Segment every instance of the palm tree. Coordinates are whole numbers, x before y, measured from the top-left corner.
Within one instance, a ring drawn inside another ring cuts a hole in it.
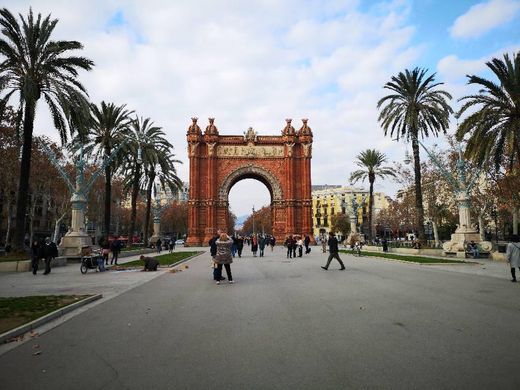
[[[353,185],[359,180],[363,181],[368,178],[369,184],[369,213],[368,217],[369,231],[369,239],[373,239],[373,207],[374,203],[373,196],[373,190],[376,177],[379,177],[383,179],[388,176],[395,177],[395,174],[391,168],[382,166],[387,160],[385,154],[373,149],[367,149],[356,156],[356,165],[362,168],[353,172],[350,177],[350,181]]]
[[[393,92],[379,100],[377,107],[381,109],[378,119],[384,130],[385,137],[389,131],[391,137],[396,136],[396,141],[405,136],[406,142],[411,140],[414,160],[415,184],[415,197],[418,235],[421,242],[425,242],[424,221],[424,214],[421,183],[421,175],[419,149],[419,135],[423,138],[432,135],[437,136],[439,132],[445,133],[449,125],[449,115],[454,112],[447,102],[451,97],[449,92],[436,88],[444,83],[435,83],[435,74],[427,76],[427,69],[416,68],[411,71],[407,69],[396,76],[392,76],[391,81],[385,84],[384,88]]]
[[[37,103],[43,97],[51,113],[54,125],[58,131],[62,142],[66,142],[68,132],[75,129],[69,126],[71,120],[75,117],[74,113],[87,105],[87,91],[78,80],[78,69],[90,70],[95,64],[87,58],[69,55],[71,51],[83,49],[82,44],[76,41],[52,41],[51,37],[58,20],[48,16],[42,19],[41,13],[35,19],[31,8],[26,18],[19,14],[21,25],[17,20],[5,7],[0,12],[0,22],[2,37],[0,37],[0,56],[5,57],[0,63],[0,93],[6,93],[0,100],[0,115],[2,117],[10,98],[17,100],[16,128],[18,134],[21,126],[23,130],[23,142],[16,212],[16,228],[13,238],[13,247],[19,249],[23,247],[29,185],[29,176],[31,161],[32,140]]]
[[[171,154],[168,149],[156,149],[156,152],[145,166],[146,186],[146,194],[147,198],[146,205],[145,223],[144,230],[144,242],[146,246],[148,243],[148,237],[151,212],[151,206],[152,190],[157,179],[162,189],[169,188],[174,193],[182,188],[182,181],[178,178],[175,166],[176,163],[182,163],[181,161],[174,159],[174,154]]]
[[[93,153],[96,160],[103,161],[109,158],[113,149],[126,139],[129,133],[129,128],[131,121],[130,115],[134,112],[126,109],[126,105],[117,106],[112,103],[106,103],[102,101],[99,107],[94,104],[90,105],[91,113],[90,133],[88,137],[86,149],[87,153]],[[110,231],[111,201],[111,181],[113,172],[122,159],[116,159],[109,164],[105,168],[104,234],[107,239]],[[120,156],[124,155],[124,149],[119,149]]]
[[[165,133],[148,118],[145,119],[136,117],[132,122],[130,127],[131,133],[131,141],[129,145],[129,152],[126,156],[125,170],[127,173],[125,181],[125,187],[131,191],[131,214],[130,225],[128,235],[130,244],[135,230],[137,204],[137,198],[140,190],[144,185],[144,181],[142,175],[142,170],[143,164],[147,165],[149,161],[153,161],[155,153],[157,149],[167,149],[173,147],[165,138]]]
[[[511,168],[516,161],[520,161],[520,51],[513,55],[513,61],[506,53],[503,60],[495,58],[485,64],[498,78],[499,84],[489,80],[473,75],[468,77],[468,84],[476,84],[483,88],[477,94],[463,97],[459,100],[465,102],[457,114],[459,118],[466,110],[476,107],[476,111],[467,116],[457,129],[456,138],[460,141],[468,134],[470,135],[466,149],[466,155],[474,160],[477,164],[481,165],[489,158],[493,158],[497,171],[504,158],[508,158]]]

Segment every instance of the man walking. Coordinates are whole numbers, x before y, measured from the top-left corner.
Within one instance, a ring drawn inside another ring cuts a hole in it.
[[[333,258],[334,258],[339,262],[341,267],[340,270],[345,270],[345,268],[344,264],[340,258],[339,256],[338,241],[333,232],[331,231],[329,234],[328,244],[329,248],[329,255],[326,266],[322,266],[321,268],[325,270],[328,270],[328,268]]]
[[[42,249],[42,253],[44,258],[45,266],[45,270],[44,275],[50,274],[51,270],[51,260],[56,257],[58,256],[58,252],[56,244],[50,240],[50,237],[46,237],[45,242]]]

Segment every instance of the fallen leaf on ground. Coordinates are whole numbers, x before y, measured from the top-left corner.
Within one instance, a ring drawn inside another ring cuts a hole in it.
[[[40,355],[41,353],[41,351],[37,351],[33,353],[33,356]]]
[[[31,347],[34,349],[40,348],[40,345],[39,344],[35,344]]]
[[[188,265],[184,265],[184,268],[187,269],[190,267]]]

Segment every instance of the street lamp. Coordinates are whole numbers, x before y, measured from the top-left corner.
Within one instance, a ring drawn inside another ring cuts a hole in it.
[[[253,214],[252,213],[253,221],[253,236],[255,233],[255,209],[253,204],[252,212]]]

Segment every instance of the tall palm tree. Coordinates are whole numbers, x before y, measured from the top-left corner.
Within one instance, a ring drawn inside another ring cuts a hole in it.
[[[169,188],[174,193],[177,191],[182,189],[182,182],[177,175],[175,164],[178,163],[182,163],[181,161],[174,159],[175,155],[169,152],[169,149],[156,149],[156,152],[145,167],[146,185],[146,194],[147,198],[146,205],[145,223],[144,230],[144,241],[146,246],[148,243],[148,236],[150,223],[152,192],[156,181],[158,181],[162,189]]]
[[[16,212],[16,228],[13,238],[13,247],[19,249],[23,246],[27,205],[31,159],[32,140],[37,103],[42,97],[50,110],[54,124],[60,135],[62,142],[66,142],[68,132],[73,130],[69,126],[70,120],[75,117],[74,113],[87,105],[87,91],[78,80],[78,69],[90,70],[95,64],[87,58],[70,55],[72,51],[83,49],[82,44],[76,41],[52,41],[51,37],[58,20],[48,16],[43,19],[40,13],[35,19],[31,8],[27,18],[19,14],[20,22],[4,7],[0,12],[0,24],[1,28],[0,45],[0,85],[0,115],[1,117],[11,97],[17,101],[16,127],[18,134],[21,126],[23,130],[23,142]]]
[[[126,109],[126,105],[117,106],[113,103],[105,103],[103,100],[100,105],[90,104],[91,114],[90,133],[88,137],[86,149],[87,153],[91,152],[98,161],[103,161],[109,158],[114,148],[115,148],[128,137],[131,120],[130,116],[133,112]],[[105,189],[104,212],[104,233],[106,239],[110,231],[111,207],[111,187],[112,173],[117,167],[118,163],[121,163],[122,158],[117,158],[105,167]],[[124,149],[119,149],[120,156],[124,155]]]
[[[513,55],[512,60],[506,52],[503,60],[495,58],[485,64],[495,74],[499,83],[474,75],[468,76],[468,84],[474,84],[482,87],[478,94],[463,97],[459,100],[465,102],[456,116],[460,116],[470,108],[477,108],[477,110],[466,117],[457,129],[456,137],[460,141],[468,134],[470,135],[465,154],[481,166],[488,158],[493,158],[497,171],[503,159],[507,157],[511,167],[516,161],[520,161],[520,51]]]
[[[419,147],[418,138],[427,137],[431,134],[437,136],[439,132],[445,133],[449,126],[449,115],[454,112],[447,102],[452,96],[447,92],[437,88],[444,83],[435,83],[435,74],[427,76],[427,69],[416,68],[411,71],[407,69],[396,76],[391,76],[391,81],[385,84],[384,88],[393,92],[378,101],[377,106],[381,110],[378,119],[384,130],[385,137],[389,131],[391,136],[398,140],[404,136],[407,142],[411,140],[414,160],[415,186],[415,197],[418,235],[421,242],[425,242],[423,199],[422,195]]]
[[[153,160],[157,149],[167,149],[173,147],[165,138],[165,134],[160,127],[154,125],[150,118],[145,119],[136,117],[132,122],[130,127],[131,141],[129,144],[129,152],[126,156],[125,169],[127,173],[125,181],[125,187],[131,191],[131,214],[130,225],[128,235],[130,241],[135,231],[137,204],[137,200],[140,189],[144,186],[144,182],[142,172],[142,166]]]
[[[373,207],[374,203],[373,190],[376,177],[379,177],[383,179],[388,176],[395,177],[395,174],[391,168],[382,166],[387,160],[385,154],[373,149],[367,149],[356,156],[356,165],[362,168],[353,172],[350,177],[350,181],[353,185],[359,180],[363,181],[368,178],[369,184],[369,213],[368,217],[369,231],[369,239],[373,239]]]

